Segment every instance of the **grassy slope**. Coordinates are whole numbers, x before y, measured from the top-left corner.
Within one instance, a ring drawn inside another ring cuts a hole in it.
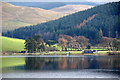
[[[16,28],[24,26],[33,25],[40,23],[41,23],[52,20],[57,19],[63,16],[63,14],[56,12],[48,10],[46,10],[39,8],[27,7],[19,6],[15,6],[11,4],[4,2],[2,2],[2,10],[3,26],[3,31],[12,30]]]
[[[83,10],[87,9],[92,7],[93,6],[83,5],[69,5],[61,7],[56,8],[49,10],[45,10],[40,8],[28,7],[19,6],[15,6],[9,3],[3,2],[2,3],[2,14],[3,26],[2,31],[5,32],[8,30],[13,30],[17,28],[26,26],[31,25],[35,25],[41,23],[47,22],[48,21],[57,19],[66,15],[70,15],[69,14],[77,12]]]
[[[92,8],[94,6],[84,5],[67,5],[65,6],[64,6],[56,8],[50,9],[53,11],[62,13],[69,14],[81,11],[85,10],[89,8]]]
[[[12,38],[5,37],[1,37],[2,39],[2,51],[17,51],[18,52],[24,50],[24,44],[25,40]]]
[[[4,31],[17,29],[17,28],[25,26],[30,26],[31,24],[26,23],[19,21],[10,21],[12,20],[3,22],[4,27],[1,29]],[[9,25],[10,27],[8,27]],[[11,26],[12,26],[13,27],[11,27]]]

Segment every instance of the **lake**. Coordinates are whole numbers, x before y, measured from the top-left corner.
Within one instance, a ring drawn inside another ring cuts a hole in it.
[[[3,56],[2,60],[3,64],[2,68],[3,72],[3,78],[120,78],[120,56],[20,56],[22,57],[16,56]]]

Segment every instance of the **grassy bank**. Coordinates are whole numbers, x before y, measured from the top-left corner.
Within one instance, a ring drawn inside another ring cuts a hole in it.
[[[44,53],[44,55],[66,55],[66,53],[71,52],[71,55],[83,55],[82,52],[83,51],[59,51],[57,52],[52,52]],[[108,51],[98,51],[98,54],[83,54],[86,55],[107,55],[107,52],[110,52]],[[38,53],[37,52],[37,54],[38,54]]]
[[[97,55],[101,56],[101,55],[105,56],[109,54],[107,53],[110,52],[115,53],[113,52],[120,54],[120,51],[98,51],[98,54],[90,54],[92,53],[86,54],[82,54],[82,51],[52,51],[54,52],[49,52],[35,53],[17,53],[11,54],[7,53],[4,55],[2,56],[15,56],[28,55],[39,55],[37,56],[42,55],[67,55],[68,52],[71,52],[71,55]]]
[[[6,51],[21,52],[20,51],[24,50],[24,44],[25,40],[12,38],[4,37],[3,36],[1,37],[0,38],[2,38],[2,50],[3,52]]]

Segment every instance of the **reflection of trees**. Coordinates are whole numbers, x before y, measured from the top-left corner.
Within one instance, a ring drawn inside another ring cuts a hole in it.
[[[82,57],[80,63],[79,64],[79,68],[82,69],[87,69],[89,66],[89,59],[88,59],[84,57]]]
[[[27,57],[29,58],[25,58],[26,65],[24,66],[28,69],[40,69],[44,67],[44,58],[32,57]]]
[[[99,64],[96,59],[96,57],[92,57],[94,58],[89,58],[88,62],[89,64],[89,69],[99,69]]]
[[[72,69],[74,69],[78,68],[79,60],[78,58],[71,58],[70,64],[71,62],[70,67]]]
[[[73,57],[73,58],[71,57],[67,58],[63,57],[59,57],[55,58],[49,57],[50,58],[46,57],[47,58],[43,57],[44,58],[40,57],[29,57],[25,59],[26,65],[25,64],[26,69],[30,69],[30,70],[34,69],[33,70],[37,69],[44,70],[52,70],[56,69],[59,70],[74,69],[120,69],[120,65],[119,61],[120,63],[120,58],[116,57],[118,58],[111,57],[105,58],[107,57],[103,58],[105,57],[75,57],[77,58]]]
[[[70,64],[66,61],[68,61],[67,58],[63,58],[62,60],[58,62],[58,69],[67,69],[68,68],[68,64]]]
[[[99,64],[99,68],[102,69],[120,69],[120,58],[118,57],[99,57],[98,59],[97,57],[97,61]]]

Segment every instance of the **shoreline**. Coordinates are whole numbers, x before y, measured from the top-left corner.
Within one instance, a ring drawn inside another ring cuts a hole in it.
[[[77,55],[79,56],[72,55],[68,56],[60,55],[45,55],[43,56],[0,56],[0,58],[7,58],[20,57],[18,58],[23,57],[44,57],[42,58],[47,57],[69,57],[67,58],[73,57],[77,57],[75,58],[80,57],[111,57],[109,56],[102,56],[90,55]],[[114,55],[112,56],[120,57],[120,56]]]
[[[83,55],[82,51],[54,51],[50,52],[46,52],[34,53],[2,53],[4,54],[0,55],[0,57],[3,56],[88,56],[86,55],[91,56],[89,55],[94,56],[103,56],[116,55],[120,55],[120,51],[98,51],[98,53],[84,53]],[[67,53],[71,52],[70,53],[70,54]]]

